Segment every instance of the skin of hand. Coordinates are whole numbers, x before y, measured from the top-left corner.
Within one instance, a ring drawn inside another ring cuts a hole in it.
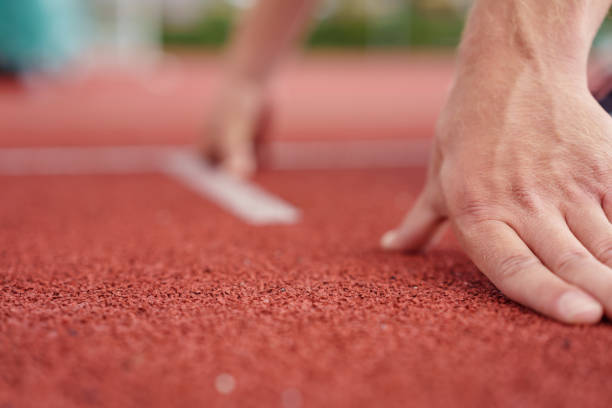
[[[316,4],[317,0],[259,0],[247,14],[237,30],[230,44],[224,69],[222,82],[217,92],[204,134],[199,143],[199,148],[204,157],[212,159],[229,173],[239,177],[248,177],[256,170],[255,137],[262,123],[266,104],[266,93],[268,78],[303,31]]]
[[[239,178],[245,178],[253,174],[257,169],[256,155],[255,136],[261,123],[265,103],[264,86],[254,81],[245,81],[238,79],[232,79],[218,91],[206,124],[204,136],[199,142],[199,149],[204,157],[213,163],[218,165],[229,174],[233,175]]]
[[[431,240],[448,221],[466,252],[480,270],[508,297],[545,315],[569,324],[597,323],[604,313],[612,317],[612,120],[589,93],[586,81],[586,68],[589,49],[597,28],[606,14],[610,1],[477,0],[473,7],[459,52],[458,73],[447,103],[439,120],[425,188],[400,226],[382,236],[382,247],[392,250],[420,250],[432,244]]]

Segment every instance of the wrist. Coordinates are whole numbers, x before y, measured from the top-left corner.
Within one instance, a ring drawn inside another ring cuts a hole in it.
[[[579,79],[584,82],[586,75],[587,58],[593,38],[605,13],[607,0],[599,0],[588,2],[584,0],[544,2],[537,0],[477,0],[470,14],[459,51],[459,69],[465,71],[478,70],[482,71],[531,72],[537,75]]]

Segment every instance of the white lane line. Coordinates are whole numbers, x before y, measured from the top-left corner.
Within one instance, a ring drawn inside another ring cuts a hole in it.
[[[0,174],[10,175],[31,174],[76,174],[145,173],[162,171],[167,156],[173,152],[190,150],[185,146],[127,146],[123,147],[56,147],[34,148],[0,148]],[[355,168],[380,168],[418,166],[427,164],[431,144],[430,140],[364,140],[360,141],[271,141],[264,146],[264,152],[267,168],[280,170]]]
[[[44,175],[160,173],[169,175],[205,198],[213,201],[226,210],[248,223],[256,225],[273,224],[291,224],[300,221],[300,211],[279,198],[274,196],[252,183],[235,179],[208,166],[195,156],[188,147],[140,146],[119,147],[60,147],[38,148],[0,148],[0,175]],[[372,140],[368,141],[271,141],[265,148],[268,168],[283,170],[355,168],[379,168],[417,166],[424,165],[427,161],[431,143],[427,140]]]
[[[324,141],[273,141],[263,146],[263,151],[267,167],[278,170],[322,169],[344,169],[383,168],[423,166],[428,162],[432,142],[428,139],[417,139],[415,140],[356,140]]]
[[[300,218],[300,211],[281,199],[266,192],[252,183],[237,179],[212,168],[197,157],[194,153],[186,151],[181,152],[177,151],[167,157],[166,172],[197,193],[206,197],[243,220],[254,225],[285,224],[292,224],[298,222]]]
[[[0,175],[69,175],[92,174],[126,174],[159,173],[167,175],[246,222],[254,225],[289,224],[298,223],[301,211],[250,182],[233,178],[208,166],[188,148],[174,147],[55,147],[52,148],[12,148],[0,149]]]
[[[162,171],[166,156],[170,149],[162,147],[50,147],[46,148],[0,148],[0,175],[55,175],[88,174],[110,174],[149,173]]]

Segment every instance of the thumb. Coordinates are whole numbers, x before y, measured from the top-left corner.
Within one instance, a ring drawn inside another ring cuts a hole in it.
[[[423,250],[430,246],[435,239],[440,235],[438,233],[442,228],[447,218],[437,210],[434,204],[436,200],[433,194],[426,190],[420,195],[415,204],[398,227],[384,234],[381,239],[381,245],[384,250],[397,250],[418,251]]]

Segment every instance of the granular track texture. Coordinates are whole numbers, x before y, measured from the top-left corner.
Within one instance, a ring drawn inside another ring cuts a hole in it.
[[[303,209],[305,219],[296,226],[250,227],[163,176],[0,177],[0,207],[0,408],[35,407],[315,407],[404,407],[408,406],[531,407],[609,407],[612,396],[612,329],[607,321],[594,327],[570,327],[551,321],[504,298],[458,250],[446,248],[427,255],[386,254],[377,248],[378,236],[395,224],[414,200],[424,174],[420,169],[351,171],[264,172],[255,181]]]

